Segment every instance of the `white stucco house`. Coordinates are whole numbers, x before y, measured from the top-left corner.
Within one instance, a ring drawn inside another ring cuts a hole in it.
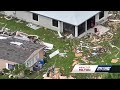
[[[106,20],[109,15],[108,16],[108,11],[4,11],[4,14],[9,16],[10,15],[11,15],[19,19],[23,19],[22,20],[36,24],[50,29],[52,30],[59,31],[65,33],[69,33],[73,34],[73,36],[77,37],[81,35],[83,35],[89,32],[91,32],[90,29],[94,27],[99,24],[100,24]]]

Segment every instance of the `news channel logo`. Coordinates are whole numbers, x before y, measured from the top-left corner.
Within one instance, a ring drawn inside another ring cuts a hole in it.
[[[102,72],[109,72],[111,68],[111,66],[106,66],[92,65],[75,65],[71,73],[89,73]]]

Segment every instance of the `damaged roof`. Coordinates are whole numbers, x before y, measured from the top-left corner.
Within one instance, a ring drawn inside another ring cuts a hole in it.
[[[99,13],[101,11],[30,11],[30,12],[45,16],[51,18],[61,21],[74,25],[78,25],[77,26],[79,25],[93,16]]]
[[[0,59],[8,60],[13,62],[20,63],[24,63],[34,51],[41,48],[41,49],[45,46],[43,46],[38,43],[38,44],[27,41],[22,40],[11,37],[10,38],[4,39],[0,39]],[[9,43],[12,42],[17,42],[24,43],[20,46],[17,46]]]

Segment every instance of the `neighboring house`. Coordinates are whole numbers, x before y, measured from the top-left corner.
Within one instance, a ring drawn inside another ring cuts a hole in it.
[[[4,14],[9,16],[11,15],[19,19],[23,19],[22,20],[36,24],[50,29],[52,30],[59,31],[64,33],[73,34],[73,36],[77,37],[83,34],[85,34],[89,32],[93,32],[88,30],[90,30],[90,28],[92,28],[97,25],[101,24],[105,19],[106,21],[108,16],[108,11],[4,11]]]
[[[0,59],[0,71],[4,68],[8,67],[5,65],[7,64],[11,64],[12,65],[17,64],[17,63],[6,60]]]
[[[0,69],[6,68],[5,67],[5,65],[6,63],[11,64],[18,64],[16,63],[20,64],[24,64],[25,62],[25,65],[29,68],[33,66],[36,62],[44,58],[44,53],[45,55],[44,51],[44,47],[46,46],[41,45],[38,43],[33,43],[29,41],[22,40],[12,37],[10,37],[6,39],[0,39]],[[18,42],[23,44],[19,46],[20,45],[15,45],[10,43],[13,42]]]

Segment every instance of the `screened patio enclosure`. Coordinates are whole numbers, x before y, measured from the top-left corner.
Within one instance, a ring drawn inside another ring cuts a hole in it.
[[[70,24],[66,23],[63,22],[63,30],[64,34],[69,34],[67,35],[72,34],[74,37],[75,35],[75,26]]]

